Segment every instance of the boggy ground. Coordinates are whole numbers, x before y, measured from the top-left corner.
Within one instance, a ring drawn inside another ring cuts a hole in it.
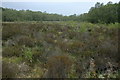
[[[75,22],[72,21],[68,22],[13,22],[15,23],[3,22],[2,24],[3,28],[2,29],[2,41],[3,71],[2,70],[3,75],[1,76],[9,78],[13,77],[20,78],[120,78],[120,54],[118,54],[118,46],[119,48],[118,39],[118,31],[120,24],[117,23],[113,24],[94,24],[83,22]]]

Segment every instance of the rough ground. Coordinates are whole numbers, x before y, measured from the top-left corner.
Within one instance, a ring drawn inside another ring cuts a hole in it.
[[[118,53],[118,46],[119,48],[118,41],[118,32],[119,26],[118,28],[119,23],[106,25],[107,24],[98,24],[84,23],[74,22],[70,21],[72,22],[40,22],[12,23],[2,23],[3,27],[2,32],[2,40],[3,70],[3,77],[9,77],[32,78],[30,77],[39,78],[76,78],[80,77],[87,78],[119,78],[120,76],[120,56]]]

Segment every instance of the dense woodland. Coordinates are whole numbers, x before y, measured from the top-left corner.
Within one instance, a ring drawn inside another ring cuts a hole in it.
[[[2,8],[3,15],[2,17],[3,21],[9,21],[7,22],[18,21],[85,21],[95,23],[113,23],[118,22],[118,19],[119,15],[118,15],[120,11],[120,3],[114,3],[114,4],[111,2],[109,2],[105,5],[102,3],[97,2],[93,8],[92,6],[88,13],[86,13],[78,15],[74,14],[69,16],[65,16],[57,14],[51,14],[44,12],[39,11],[23,10],[19,10],[19,11],[14,9]]]

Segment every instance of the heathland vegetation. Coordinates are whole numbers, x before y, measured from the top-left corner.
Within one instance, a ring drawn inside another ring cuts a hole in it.
[[[27,10],[17,10],[5,8],[2,8],[3,15],[2,16],[2,60],[3,64],[2,77],[5,78],[120,78],[120,63],[119,44],[120,14],[120,3],[116,3],[114,4],[110,2],[109,2],[105,5],[102,3],[97,2],[95,6],[90,9],[88,13],[86,13],[79,15],[75,15],[66,16],[55,14],[51,14],[43,12],[38,12]]]

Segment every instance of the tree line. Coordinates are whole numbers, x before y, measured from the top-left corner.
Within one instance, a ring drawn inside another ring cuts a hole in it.
[[[90,7],[92,8],[87,12],[89,13],[86,13],[79,15],[74,14],[69,16],[65,16],[57,14],[51,14],[44,12],[39,11],[23,10],[18,10],[6,8],[2,8],[1,6],[2,10],[2,21],[10,22],[19,21],[84,21],[94,23],[111,23],[120,22],[120,2],[118,3],[114,3],[114,4],[111,2],[109,2],[105,5],[102,3],[97,2],[94,7]]]
[[[120,8],[119,5],[120,7],[120,2],[118,3],[112,4],[112,2],[109,2],[105,5],[102,3],[97,2],[95,5],[95,7],[91,7],[91,8],[88,13],[83,14],[80,16],[82,20],[94,23],[113,23],[118,22],[118,15],[120,15],[119,12],[120,12]]]

